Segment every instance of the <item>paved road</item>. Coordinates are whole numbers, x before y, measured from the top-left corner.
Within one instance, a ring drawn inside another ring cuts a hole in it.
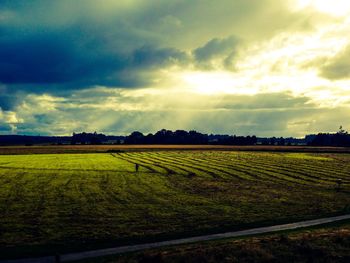
[[[126,246],[82,252],[60,255],[60,262],[66,262],[80,260],[90,258],[124,253],[137,251],[154,248],[198,242],[245,236],[269,233],[285,230],[291,230],[301,228],[308,227],[330,223],[348,219],[350,219],[350,215],[342,215],[344,216],[339,216],[324,218],[293,223],[256,228],[246,230],[199,236],[152,243],[147,243],[143,244]],[[55,256],[50,257],[34,258],[18,260],[14,260],[0,261],[0,263],[46,263],[57,262]]]

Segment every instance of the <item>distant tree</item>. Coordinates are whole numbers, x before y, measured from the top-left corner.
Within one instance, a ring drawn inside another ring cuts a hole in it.
[[[94,144],[102,144],[103,141],[106,141],[106,135],[102,134],[98,134],[97,132],[91,133],[81,132],[83,133],[73,133],[72,139],[71,140],[71,144]]]
[[[285,144],[285,139],[282,137],[281,136],[278,140],[277,144],[280,146],[284,146]]]
[[[342,124],[339,128],[339,132],[338,130],[337,134],[342,134],[340,135],[347,134],[349,133],[345,130],[344,131]]]
[[[130,134],[130,135],[126,137],[125,143],[128,144],[140,144],[144,143],[144,136],[141,132],[137,131],[135,131]]]
[[[272,137],[271,139],[270,137],[270,145],[275,145],[276,143],[276,137]]]

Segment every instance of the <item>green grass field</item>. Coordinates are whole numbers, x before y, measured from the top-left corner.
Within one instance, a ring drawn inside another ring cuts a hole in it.
[[[318,217],[332,214],[349,212],[350,200],[350,154],[272,153],[258,152],[208,151],[173,151],[161,152],[135,152],[83,154],[0,155],[0,254],[5,256],[32,253],[48,253],[147,241],[231,230]],[[340,177],[343,183],[340,191],[335,190],[336,182]],[[135,163],[140,165],[139,171],[135,172]]]

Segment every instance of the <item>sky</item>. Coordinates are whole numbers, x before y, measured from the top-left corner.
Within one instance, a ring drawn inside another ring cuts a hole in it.
[[[69,135],[75,132],[102,132],[108,134],[124,135],[136,130],[146,134],[163,128],[174,130],[178,129],[195,130],[205,133],[269,136],[287,136],[302,137],[306,134],[322,132],[336,132],[340,125],[350,130],[350,1],[340,0],[112,0],[0,0],[0,134],[51,135]]]

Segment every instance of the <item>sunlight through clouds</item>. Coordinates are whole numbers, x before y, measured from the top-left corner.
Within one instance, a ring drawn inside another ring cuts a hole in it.
[[[192,72],[188,73],[184,73],[182,77],[186,84],[194,91],[201,94],[214,94],[218,93],[237,94],[248,94],[252,95],[258,93],[258,88],[254,87],[247,87],[246,78],[238,76],[228,72]]]
[[[348,101],[350,82],[349,80],[337,80],[333,81],[326,79],[319,75],[319,71],[317,67],[326,59],[334,56],[340,52],[349,44],[348,35],[343,33],[350,30],[350,25],[346,22],[338,24],[332,24],[318,28],[312,32],[292,34],[281,33],[272,39],[263,43],[259,43],[247,48],[239,58],[233,71],[203,72],[196,71],[181,73],[183,79],[189,88],[192,88],[195,92],[209,94],[223,93],[230,94],[244,94],[251,95],[260,93],[279,92],[289,91],[296,96],[305,95],[309,97],[321,107],[336,107]],[[315,87],[323,87],[322,91]]]
[[[326,13],[335,16],[345,16],[349,14],[350,12],[350,2],[345,0],[296,0],[296,4],[297,2],[296,8],[300,9],[307,8],[313,8],[320,12]]]

